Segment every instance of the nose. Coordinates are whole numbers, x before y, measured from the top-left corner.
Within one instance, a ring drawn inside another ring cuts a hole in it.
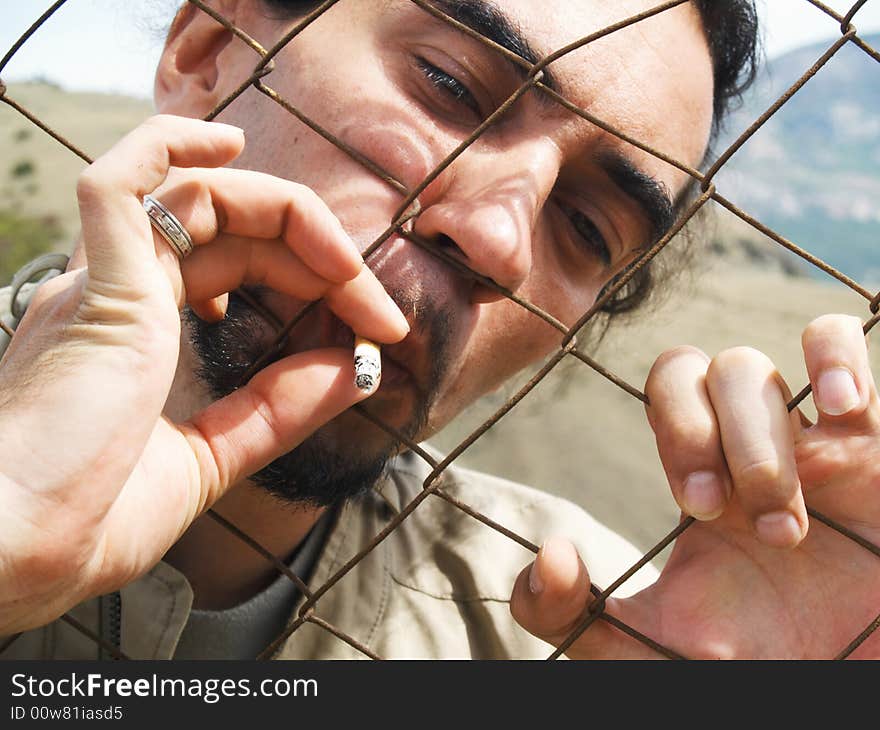
[[[533,265],[535,233],[541,211],[558,177],[560,161],[558,148],[548,140],[534,140],[498,151],[468,149],[421,196],[422,211],[415,224],[415,232],[439,246],[473,270],[512,292],[518,290],[528,277]],[[478,284],[474,286],[472,299],[476,302],[487,303],[504,298],[501,293]]]

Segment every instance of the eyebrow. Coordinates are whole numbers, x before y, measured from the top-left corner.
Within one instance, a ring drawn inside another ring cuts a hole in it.
[[[512,19],[501,10],[485,0],[430,0],[432,5],[467,27],[521,58],[531,65],[537,64],[542,58]],[[549,69],[545,67],[541,81],[544,85],[554,91],[559,91],[556,81]],[[511,66],[516,74],[524,81],[528,78],[528,69],[509,58],[503,58]],[[539,98],[549,100],[544,94],[540,94]]]
[[[599,166],[622,192],[636,203],[647,220],[651,229],[650,245],[657,241],[665,233],[669,230],[675,221],[675,206],[664,183],[641,170],[627,157],[616,151],[604,151],[597,159]]]

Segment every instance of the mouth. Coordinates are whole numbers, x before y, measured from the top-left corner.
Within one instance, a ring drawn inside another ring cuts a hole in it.
[[[379,389],[370,398],[409,388],[415,390],[419,398],[424,398],[430,387],[430,372],[427,341],[414,327],[402,342],[381,346],[382,374]],[[323,303],[319,303],[316,308],[298,323],[288,336],[287,341],[281,352],[282,356],[289,356],[306,350],[327,347],[336,347],[354,350],[354,331],[344,323]],[[256,291],[249,288],[248,295],[278,322],[285,322],[295,315],[308,302],[278,301],[267,291]]]
[[[414,327],[404,340],[394,345],[381,345],[382,374],[379,389],[374,396],[408,388],[414,389],[423,398],[429,386],[429,369],[427,365],[427,346]],[[319,347],[339,347],[353,350],[355,333],[322,303],[318,308],[320,339]]]

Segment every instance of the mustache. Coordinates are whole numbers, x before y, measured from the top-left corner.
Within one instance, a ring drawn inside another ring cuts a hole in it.
[[[456,316],[453,308],[443,305],[423,291],[416,292],[407,287],[386,286],[386,290],[410,322],[411,328],[424,336],[430,355],[429,387],[425,395],[429,405],[435,399],[442,380],[448,371],[451,360],[450,346],[455,328]]]
[[[262,285],[244,286],[244,297],[238,290],[231,292],[226,317],[218,323],[205,323],[188,308],[184,309],[184,317],[193,331],[196,349],[201,359],[196,374],[208,384],[215,398],[223,397],[234,391],[253,364],[266,353],[272,339],[279,331],[278,321],[267,317],[261,309],[266,309],[265,296],[272,290]],[[423,291],[415,291],[409,287],[386,286],[387,291],[407,318],[413,330],[419,332],[429,352],[429,386],[422,395],[420,409],[425,413],[436,398],[443,379],[448,372],[452,360],[450,349],[457,318],[453,307],[444,305]],[[279,350],[266,362],[266,366],[278,361],[283,356]]]

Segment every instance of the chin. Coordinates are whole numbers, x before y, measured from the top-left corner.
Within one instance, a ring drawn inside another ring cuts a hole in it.
[[[357,414],[346,412],[324,426],[306,439],[294,450],[280,457],[249,478],[251,482],[288,504],[321,507],[333,506],[358,497],[367,492],[383,476],[388,462],[400,449],[399,442],[374,426]]]
[[[379,426],[354,409],[349,409],[318,430],[324,447],[357,460],[376,458],[383,455],[394,455],[401,450],[400,442],[395,436]],[[374,409],[369,411],[384,423],[394,424]],[[400,427],[400,432],[410,438],[408,430]],[[364,404],[365,410],[368,404]]]

